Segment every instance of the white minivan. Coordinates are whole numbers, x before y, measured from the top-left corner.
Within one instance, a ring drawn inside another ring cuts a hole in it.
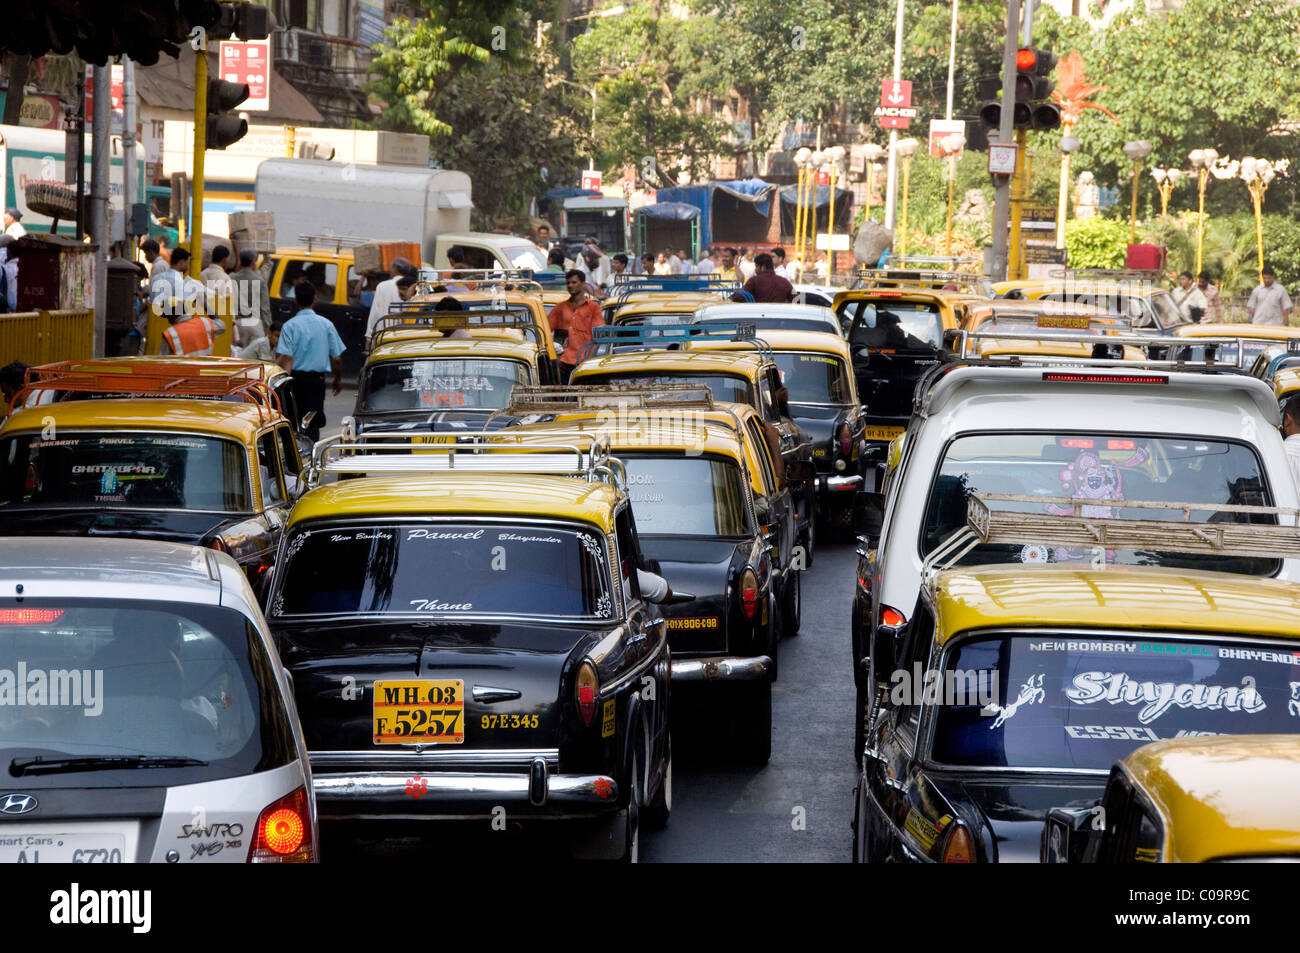
[[[309,764],[290,684],[245,574],[227,554],[187,545],[128,539],[0,538],[0,862],[135,863],[314,862],[319,843]]]

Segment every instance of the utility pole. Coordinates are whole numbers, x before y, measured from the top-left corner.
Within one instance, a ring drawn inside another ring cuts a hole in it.
[[[998,141],[1008,144],[1013,142],[1016,76],[1017,30],[1019,22],[1019,0],[1007,0],[1006,27],[1002,70],[1003,82]],[[1007,276],[1011,177],[1000,174],[997,179],[992,234],[993,261],[991,267],[991,276],[996,280],[1005,280]],[[1025,161],[1025,156],[1017,155],[1017,168]]]
[[[204,169],[206,145],[208,68],[206,39],[195,53],[194,134],[194,146],[191,188],[191,214],[190,218],[191,242],[189,276],[198,279],[202,264]]]
[[[898,137],[898,129],[891,129],[889,147],[884,227],[892,231],[895,224],[895,212],[898,184],[898,164],[896,152]],[[892,79],[901,82],[902,76],[901,66],[904,31],[904,0],[897,0],[893,70]]]
[[[133,225],[133,207],[139,199],[136,194],[137,181],[136,148],[137,105],[135,88],[134,63],[130,58],[123,57],[123,104],[124,112],[122,142],[123,148],[123,190],[124,212],[124,236],[128,257],[133,259],[135,252]]]
[[[107,297],[107,262],[110,230],[108,214],[110,125],[111,105],[110,66],[95,66],[93,72],[93,123],[91,213],[91,240],[94,247],[93,344],[93,357],[104,357]]]

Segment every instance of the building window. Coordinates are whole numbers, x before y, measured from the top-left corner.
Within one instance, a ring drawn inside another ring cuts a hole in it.
[[[288,26],[315,31],[320,28],[320,12],[321,0],[284,0],[284,10]]]

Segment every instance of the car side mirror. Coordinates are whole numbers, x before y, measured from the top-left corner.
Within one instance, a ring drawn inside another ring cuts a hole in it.
[[[770,501],[765,497],[756,497],[754,501],[754,509],[755,517],[760,525],[766,525],[770,524],[772,515]]]
[[[853,512],[853,527],[855,534],[866,538],[870,547],[878,544],[883,524],[885,503],[884,494],[877,492],[861,491],[855,494]]]
[[[312,426],[319,415],[318,411],[313,409],[304,414],[300,421],[299,428],[304,431]]]
[[[1099,805],[1089,808],[1049,808],[1040,844],[1040,863],[1080,863],[1100,845],[1101,838],[1105,831],[1105,816]]]

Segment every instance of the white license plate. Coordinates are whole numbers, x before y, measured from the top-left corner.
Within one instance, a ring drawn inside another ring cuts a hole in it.
[[[125,863],[125,838],[120,834],[103,834],[29,833],[7,836],[0,829],[0,863]]]

